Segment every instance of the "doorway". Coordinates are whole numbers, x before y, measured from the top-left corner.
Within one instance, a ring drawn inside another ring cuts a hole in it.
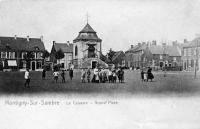
[[[92,61],[92,69],[94,69],[97,65],[97,61]]]
[[[31,64],[31,69],[34,70],[35,70],[36,64],[34,60]]]

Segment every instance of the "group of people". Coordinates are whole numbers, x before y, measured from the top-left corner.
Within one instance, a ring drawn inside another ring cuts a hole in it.
[[[65,83],[65,70],[62,70],[61,73],[57,70],[56,69],[53,73],[54,80],[57,84],[58,80],[59,73],[61,76],[61,82],[64,83]],[[73,70],[71,67],[69,70],[69,75],[71,81],[73,77]]]
[[[147,81],[147,83],[149,79],[150,80],[152,81],[154,79],[154,75],[152,73],[152,68],[148,67],[148,68],[145,72],[142,68],[141,73],[141,77],[142,81]]]
[[[124,72],[122,68],[117,69],[119,70],[114,69],[110,70],[112,69],[96,68],[98,67],[94,68],[93,73],[92,79],[91,76],[91,72],[90,68],[86,69],[82,69],[81,72],[81,79],[84,84],[86,81],[86,79],[89,84],[91,82],[96,83],[103,83],[107,82],[112,83],[110,82],[116,83],[116,82],[118,78],[119,82],[122,82],[120,83],[124,82]]]

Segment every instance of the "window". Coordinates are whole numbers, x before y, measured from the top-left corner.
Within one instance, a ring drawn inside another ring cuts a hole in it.
[[[37,63],[36,69],[37,67],[37,69],[41,69],[42,67],[42,62],[40,61],[38,62]]]
[[[15,52],[9,52],[9,59],[14,59],[15,57]]]
[[[187,49],[185,47],[183,54],[184,52],[184,56],[187,56]]]
[[[76,45],[75,47],[75,56],[79,55],[78,54],[78,49]]]
[[[43,53],[39,52],[38,54],[37,52],[37,59],[42,59]]]
[[[26,68],[26,62],[24,60],[22,63],[22,67],[25,68]]]
[[[163,58],[163,56],[161,54],[160,57],[161,61]]]
[[[24,56],[28,53],[26,52],[22,52],[21,56],[22,54],[22,57],[20,58],[24,59]]]
[[[176,61],[176,57],[173,57],[173,61]]]
[[[72,59],[72,55],[68,55],[68,60],[71,61]]]
[[[1,52],[1,58],[7,58],[7,52]]]
[[[191,53],[191,48],[188,48],[188,56],[191,56],[192,52]]]

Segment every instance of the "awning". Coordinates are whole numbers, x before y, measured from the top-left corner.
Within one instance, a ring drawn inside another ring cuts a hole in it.
[[[17,66],[17,64],[16,60],[8,60],[8,66]]]

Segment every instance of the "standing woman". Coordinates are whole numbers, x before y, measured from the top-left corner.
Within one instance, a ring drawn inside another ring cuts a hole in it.
[[[151,82],[154,77],[152,73],[152,69],[149,67],[148,66],[147,75],[147,82],[149,78],[151,80]]]
[[[71,81],[73,77],[73,70],[74,69],[70,68],[69,73],[69,74]]]
[[[46,76],[46,72],[45,68],[43,68],[42,75],[42,79],[44,80]]]
[[[88,68],[87,71],[87,80],[89,84],[90,82],[90,74],[91,76],[90,68]]]

